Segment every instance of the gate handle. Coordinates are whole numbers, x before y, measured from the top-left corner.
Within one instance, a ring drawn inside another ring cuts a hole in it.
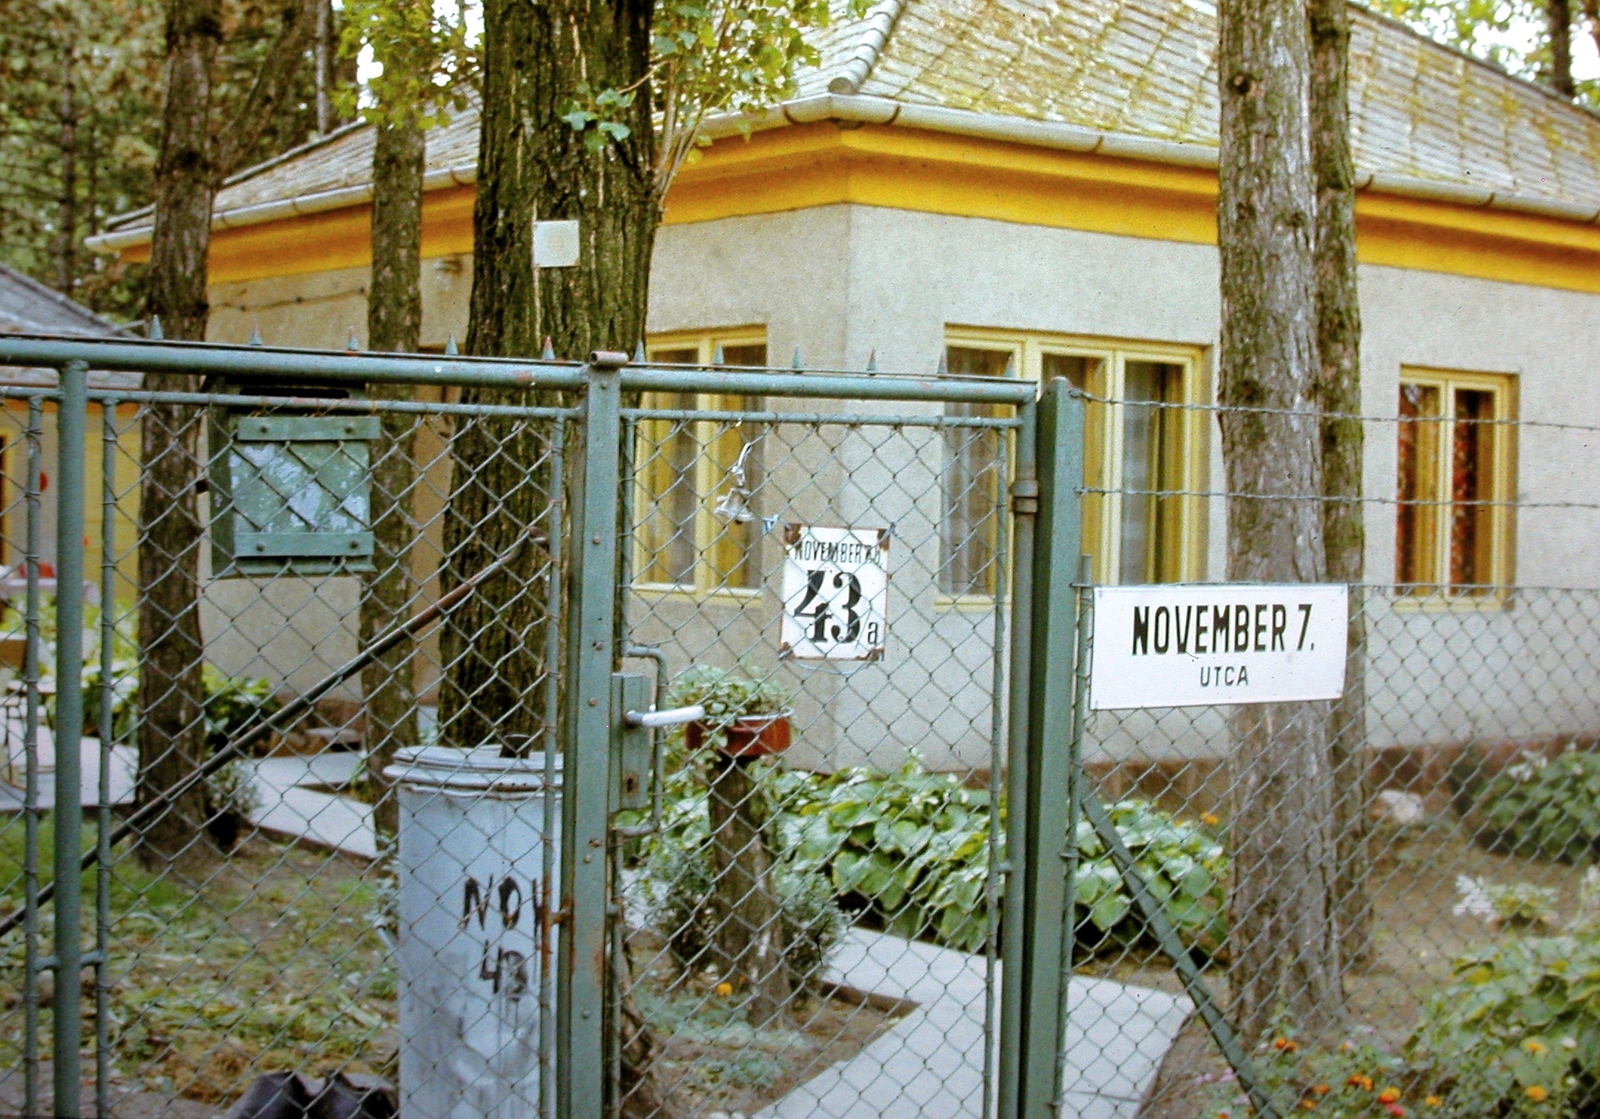
[[[658,711],[654,710],[644,712],[630,711],[625,713],[624,720],[628,726],[654,729],[690,723],[704,718],[705,712],[704,705],[695,705]]]

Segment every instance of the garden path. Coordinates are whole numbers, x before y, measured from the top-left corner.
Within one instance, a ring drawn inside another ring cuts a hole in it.
[[[361,759],[359,752],[328,752],[311,756],[276,756],[248,761],[261,805],[250,814],[251,822],[261,830],[367,860],[377,857],[371,807],[352,798],[318,791],[307,785],[342,786],[352,778]]]
[[[985,958],[861,929],[849,929],[827,973],[830,980],[864,991],[918,1003],[914,1010],[856,1055],[829,1068],[756,1115],[764,1119],[981,1119],[983,1108],[983,1044],[986,997]],[[1165,1055],[1193,1008],[1186,997],[1104,980],[1073,977],[1069,992],[1069,1023],[1064,1045],[1065,1115],[1081,1119],[1135,1119]]]

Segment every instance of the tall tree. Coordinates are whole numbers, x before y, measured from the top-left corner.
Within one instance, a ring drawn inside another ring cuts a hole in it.
[[[346,0],[342,52],[349,57],[368,47],[381,71],[369,80],[364,115],[374,126],[371,282],[368,286],[368,348],[386,352],[413,352],[420,344],[422,309],[420,284],[422,216],[427,128],[445,121],[447,109],[463,110],[476,65],[464,19],[440,20],[429,0]],[[413,449],[416,417],[407,413],[383,412],[380,438],[370,446],[375,570],[364,576],[359,629],[364,644],[403,618],[418,592],[411,566],[415,534],[413,493],[418,475]],[[397,748],[416,741],[413,642],[403,640],[363,671],[367,771],[376,786],[375,824],[383,835],[395,834],[399,810],[383,775]],[[368,385],[369,395],[401,400],[414,398],[411,386]],[[353,89],[346,93],[347,109],[356,102]]]
[[[1365,620],[1361,587],[1364,581],[1363,452],[1360,363],[1361,324],[1357,273],[1354,163],[1350,140],[1348,83],[1349,11],[1347,0],[1308,0],[1307,9],[1311,44],[1310,101],[1311,151],[1316,197],[1314,256],[1318,366],[1317,395],[1322,409],[1321,446],[1325,502],[1322,513],[1327,579],[1352,586],[1344,695],[1333,704],[1329,728],[1329,746],[1334,781],[1337,873],[1334,904],[1344,962],[1368,956],[1371,924],[1367,822],[1369,799],[1366,759]]]
[[[1552,88],[1565,97],[1572,98],[1577,93],[1572,68],[1572,51],[1571,36],[1572,14],[1570,0],[1545,0],[1546,34],[1549,46],[1548,82]]]
[[[212,206],[221,183],[276,125],[281,106],[302,73],[315,24],[314,0],[294,0],[280,10],[280,26],[237,113],[219,120],[215,111],[216,69],[223,38],[222,0],[170,0],[167,7],[165,84],[160,149],[154,180],[154,226],[148,275],[147,309],[173,338],[204,340],[208,315],[207,272]],[[141,667],[138,694],[139,797],[143,804],[193,771],[205,759],[198,565],[203,533],[198,508],[200,418],[192,405],[148,404],[142,415],[139,573]],[[140,840],[140,858],[153,865],[206,855],[204,792],[197,786],[150,823]],[[194,391],[194,378],[183,373],[147,373],[144,387],[155,392]]]
[[[1220,399],[1228,409],[1220,415],[1228,491],[1228,578],[1242,581],[1321,582],[1326,572],[1322,515],[1315,497],[1322,493],[1315,296],[1316,193],[1309,120],[1310,40],[1305,9],[1300,0],[1227,0],[1219,6],[1218,76],[1220,89],[1219,228],[1221,279]],[[1330,1026],[1342,1003],[1336,930],[1331,919],[1336,875],[1332,785],[1325,707],[1319,704],[1270,704],[1239,708],[1232,723],[1234,885],[1230,897],[1230,980],[1235,1018],[1247,1038],[1257,1039],[1280,1011],[1312,1033]]]
[[[137,314],[139,294],[126,269],[84,250],[83,239],[99,231],[106,216],[147,203],[158,131],[161,15],[157,0],[0,0],[0,259],[100,311],[122,319]]]

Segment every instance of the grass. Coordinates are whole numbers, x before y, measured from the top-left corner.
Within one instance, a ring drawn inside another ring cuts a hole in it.
[[[108,1030],[116,1073],[156,1091],[219,1104],[237,1096],[259,1072],[281,1069],[370,1072],[389,1070],[396,1045],[395,978],[386,948],[372,928],[380,890],[364,869],[338,858],[255,838],[230,856],[186,877],[174,870],[151,872],[121,850],[112,865]],[[23,936],[18,930],[0,944],[0,1067],[15,1067],[23,1053]],[[19,818],[0,823],[0,910],[21,905],[23,829]],[[84,883],[85,948],[92,947],[93,874]],[[92,988],[85,987],[84,1034],[94,1037]],[[48,869],[53,844],[50,829],[42,825],[40,863]],[[51,913],[40,914],[48,953]],[[50,1037],[51,1011],[43,1010],[42,1037]],[[93,827],[85,827],[85,847],[94,843]]]

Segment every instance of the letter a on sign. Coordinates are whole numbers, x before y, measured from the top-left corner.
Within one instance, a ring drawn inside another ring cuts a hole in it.
[[[887,564],[890,535],[887,530],[812,526],[793,524],[784,526],[786,552],[783,576],[784,607],[779,655],[788,659],[873,660],[883,657],[887,632]]]
[[[1093,645],[1089,705],[1096,710],[1286,702],[1336,698],[1343,693],[1348,615],[1347,588],[1342,585],[1219,584],[1176,586],[1158,585],[1098,588],[1094,592]]]

